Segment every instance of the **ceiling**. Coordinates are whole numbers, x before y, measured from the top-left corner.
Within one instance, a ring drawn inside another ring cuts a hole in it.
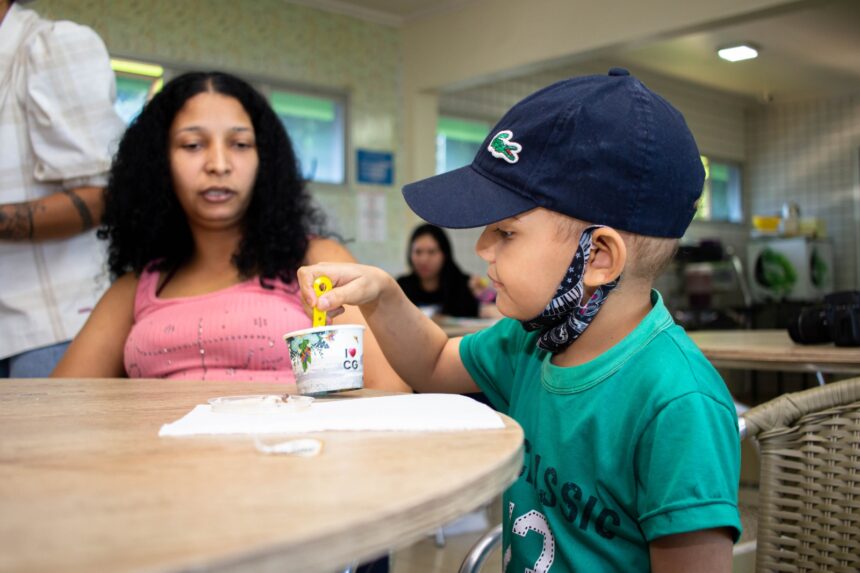
[[[701,32],[693,33],[635,48],[620,48],[613,54],[633,68],[644,67],[672,77],[677,77],[712,87],[753,97],[763,102],[816,98],[860,91],[860,0],[831,0],[804,4],[800,8],[757,19],[738,22]],[[731,64],[716,57],[716,49],[741,42],[754,43],[759,48],[759,58]]]
[[[860,90],[860,0],[810,0],[771,14],[715,26],[708,29],[632,46],[618,46],[593,55],[602,59],[611,59],[634,69],[643,68],[669,76],[743,95],[765,102],[827,97]],[[456,9],[471,0],[439,0],[429,3],[424,0],[292,0],[295,2],[392,26],[400,26],[409,21],[448,11],[455,17]],[[751,42],[761,49],[758,59],[732,64],[718,59],[716,49],[737,42]]]

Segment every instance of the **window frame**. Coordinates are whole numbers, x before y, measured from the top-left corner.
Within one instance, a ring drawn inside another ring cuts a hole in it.
[[[136,58],[128,58],[111,55],[109,59],[112,71],[116,80],[123,78],[139,81],[149,82],[149,86],[144,105],[163,87],[165,75],[165,67],[159,64],[140,60]],[[136,118],[136,114],[128,123],[129,124]],[[119,90],[117,85],[117,98]]]
[[[702,192],[702,202],[708,202],[707,206],[700,204],[692,222],[710,224],[720,224],[743,225],[746,217],[746,208],[744,190],[744,161],[726,158],[718,155],[713,155],[702,152],[700,155],[706,174]],[[710,211],[712,204],[712,194],[710,172],[710,163],[715,163],[735,168],[737,172],[737,196],[729,198],[729,217],[725,219],[714,219],[710,212],[705,217],[698,214],[706,209]],[[737,210],[737,217],[732,216],[732,210]]]
[[[265,96],[270,105],[274,108],[272,100],[274,92],[286,92],[308,97],[332,100],[340,109],[340,114],[342,125],[342,148],[341,157],[343,168],[343,179],[341,183],[335,183],[308,179],[307,183],[316,187],[335,190],[348,188],[354,179],[352,172],[350,132],[350,109],[348,93],[321,88],[302,86],[289,82],[278,80],[258,78],[255,80],[253,75],[244,75],[240,77],[248,81]],[[298,151],[295,152],[298,160]]]
[[[477,147],[476,151],[480,151],[480,146],[493,127],[495,121],[481,117],[468,117],[458,114],[450,114],[440,111],[437,116],[435,135],[436,143],[435,163],[434,172],[438,175],[447,171],[439,171],[439,137],[444,135],[440,129],[440,125],[445,121],[479,124],[486,127],[484,134],[480,140],[474,140],[453,138],[454,141],[465,142],[475,141]]]

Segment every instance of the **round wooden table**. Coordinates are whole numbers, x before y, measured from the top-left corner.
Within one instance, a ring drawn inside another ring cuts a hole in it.
[[[366,560],[410,543],[447,522],[486,503],[513,482],[522,465],[522,429],[507,417],[505,429],[455,432],[326,432],[312,435],[324,441],[321,455],[307,458],[259,454],[249,437],[158,438],[160,425],[178,419],[211,396],[283,393],[284,385],[146,380],[8,380],[0,383],[0,571],[28,572],[33,571],[227,571],[334,572],[357,560]],[[350,395],[375,395],[370,390]]]

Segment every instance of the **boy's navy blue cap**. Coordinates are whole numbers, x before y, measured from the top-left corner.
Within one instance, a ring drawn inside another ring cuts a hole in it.
[[[613,67],[607,75],[576,77],[553,84],[525,98],[508,111],[486,138],[471,165],[404,186],[403,194],[411,209],[428,222],[444,227],[459,228],[483,226],[540,207],[589,222],[643,235],[675,238],[683,235],[693,216],[703,188],[704,172],[696,143],[681,113],[623,69]]]

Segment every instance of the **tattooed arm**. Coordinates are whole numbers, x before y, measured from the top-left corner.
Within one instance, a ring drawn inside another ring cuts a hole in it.
[[[40,199],[21,203],[0,204],[0,240],[9,241],[35,241],[67,238],[81,233],[90,229],[100,221],[103,210],[103,197],[104,189],[99,187],[80,187],[62,191]]]

